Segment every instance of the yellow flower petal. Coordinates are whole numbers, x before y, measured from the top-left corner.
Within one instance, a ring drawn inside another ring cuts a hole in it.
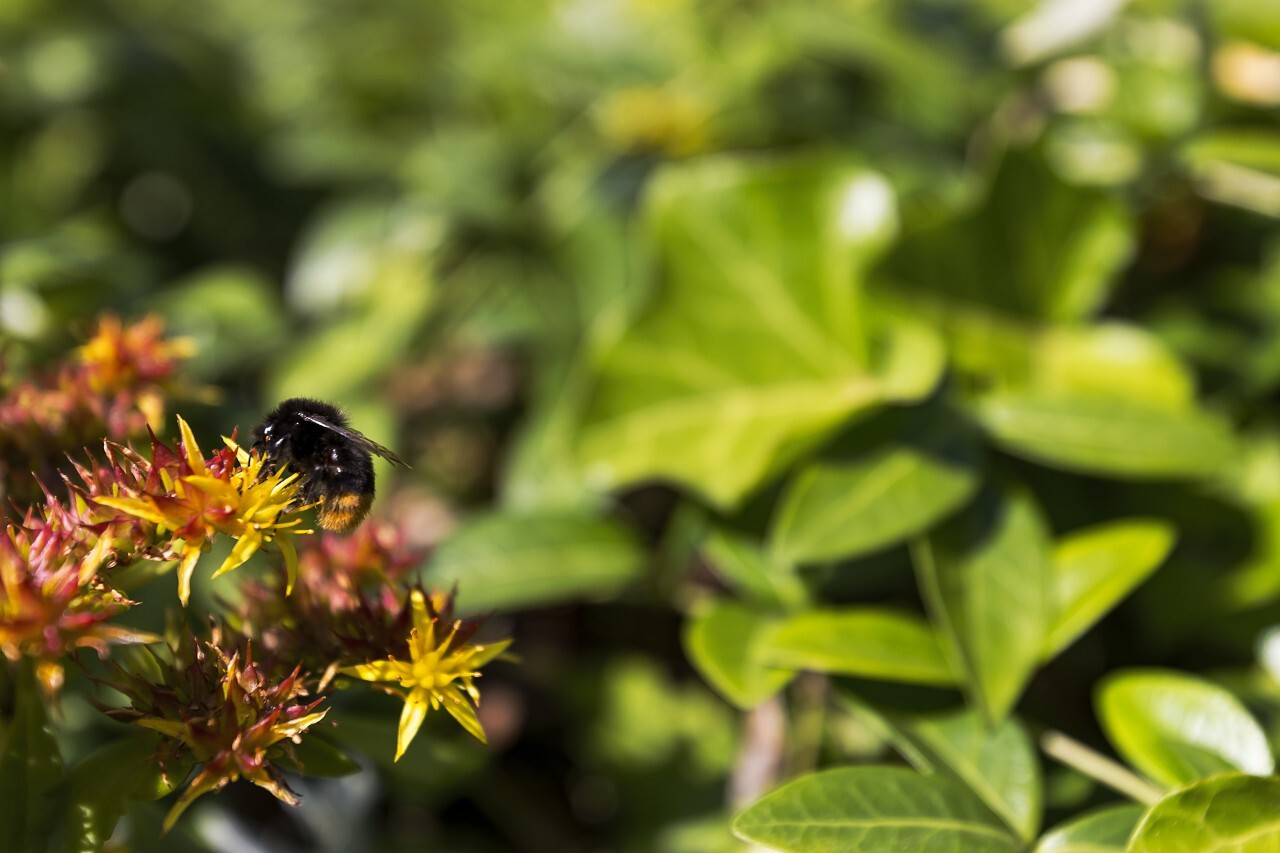
[[[394,760],[398,761],[404,753],[420,728],[427,711],[429,698],[425,690],[412,690],[406,700],[399,724],[397,748]]]
[[[191,578],[196,564],[202,552],[202,548],[188,544],[183,554],[178,569],[178,592],[181,604],[185,607],[189,600],[191,588]]]
[[[278,724],[272,731],[272,743],[295,737],[311,726],[321,721],[327,713],[328,709],[306,715],[287,723]]]
[[[297,581],[299,560],[296,548],[290,535],[286,533],[278,535],[273,541],[279,546],[285,565],[287,576],[286,595],[291,594]]]
[[[478,669],[496,658],[510,646],[513,641],[508,639],[499,642],[473,646],[469,648],[466,657],[466,664],[469,668]]]
[[[187,423],[182,417],[177,417],[183,447],[188,464],[196,474],[206,474],[206,468],[202,454],[192,431]]]
[[[354,666],[344,667],[338,670],[343,674],[368,681],[381,682],[402,682],[406,680],[412,680],[412,665],[394,660],[376,661]]]
[[[456,691],[451,689],[436,694],[445,709],[462,725],[465,730],[483,743],[487,743],[486,737],[472,704]]]
[[[262,536],[257,530],[251,530],[243,534],[237,541],[231,552],[217,570],[213,573],[212,578],[216,578],[238,567],[248,560],[262,546]]]
[[[152,502],[140,499],[106,496],[94,497],[94,502],[104,506],[118,510],[127,514],[162,526],[170,524],[170,520],[158,510]]]

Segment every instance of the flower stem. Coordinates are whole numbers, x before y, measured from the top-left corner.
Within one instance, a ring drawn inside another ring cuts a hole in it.
[[[1063,733],[1049,729],[1041,736],[1041,747],[1047,755],[1126,796],[1145,805],[1151,805],[1165,796],[1162,790],[1111,759]]]

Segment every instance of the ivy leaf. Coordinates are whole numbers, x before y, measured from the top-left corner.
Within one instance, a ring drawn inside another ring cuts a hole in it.
[[[763,481],[782,470],[853,415],[898,399],[917,399],[934,387],[942,367],[942,346],[929,329],[897,326],[887,331],[885,355],[873,357],[872,330],[865,329],[860,308],[862,271],[893,231],[893,195],[883,177],[842,160],[814,159],[768,162],[711,158],[663,170],[650,190],[647,220],[665,278],[656,304],[600,359],[599,374],[586,409],[580,446],[584,465],[597,485],[608,488],[648,479],[668,479],[684,484],[720,508],[732,508]]]
[[[1167,796],[1152,806],[1143,817],[1129,842],[1128,853],[1269,853],[1280,848],[1280,780],[1240,774],[1224,774],[1200,781]]]
[[[967,682],[990,720],[997,723],[1010,711],[1039,661],[1050,610],[1050,574],[1048,538],[1044,522],[1032,500],[1022,492],[985,492],[970,508],[914,544],[912,551],[921,590],[933,618],[965,670]]]
[[[1112,675],[1103,682],[1096,697],[1099,718],[1111,742],[1130,763],[1154,780],[1166,786],[1183,785],[1223,771],[1237,770],[1262,775],[1273,773],[1275,764],[1266,735],[1254,718],[1232,694],[1217,685],[1180,672],[1160,670],[1125,670]]]
[[[1006,153],[981,204],[952,219],[917,231],[900,240],[879,273],[895,286],[926,294],[991,315],[1040,320],[1070,321],[1086,318],[1103,302],[1116,273],[1129,255],[1132,245],[1132,224],[1122,201],[1115,194],[1062,182],[1035,151],[1011,151]]]
[[[981,802],[963,787],[941,776],[926,776],[902,767],[860,766],[823,771],[796,779],[762,798],[737,816],[733,825],[734,832],[743,839],[781,851],[801,853],[881,853],[892,850],[963,850],[967,853],[1012,853],[1022,846]]]

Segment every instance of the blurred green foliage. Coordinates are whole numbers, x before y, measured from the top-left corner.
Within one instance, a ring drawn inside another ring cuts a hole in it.
[[[97,311],[157,312],[202,344],[192,375],[226,390],[222,406],[184,412],[208,434],[247,429],[276,398],[301,393],[340,402],[363,431],[397,448],[416,470],[383,486],[379,512],[437,549],[426,573],[513,630],[521,663],[485,678],[487,749],[429,736],[368,789],[310,787],[296,815],[239,791],[199,804],[180,842],[198,847],[368,849],[707,851],[743,849],[738,835],[786,850],[1075,849],[1157,850],[1171,833],[1274,840],[1274,782],[1214,771],[1271,772],[1280,724],[1280,668],[1270,627],[1280,622],[1280,228],[1280,6],[1250,0],[1027,3],[929,0],[566,0],[316,3],[9,0],[0,7],[0,327],[9,367],[38,366],[86,330]],[[1193,785],[1144,813],[1107,788],[1121,765],[1090,774],[1036,752],[1034,735],[1049,728],[1116,755],[1159,786]],[[369,762],[395,737],[394,709],[374,704],[334,712]],[[132,811],[129,849],[156,849],[154,812]],[[1206,825],[1201,801],[1222,797],[1230,825]],[[347,815],[361,831],[325,834],[324,809]],[[68,711],[69,737],[93,742],[95,725]]]

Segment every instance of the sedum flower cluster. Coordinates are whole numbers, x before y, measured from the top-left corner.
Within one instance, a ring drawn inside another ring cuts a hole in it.
[[[20,488],[9,491],[14,510],[0,539],[0,677],[23,689],[22,672],[35,673],[30,684],[55,706],[71,665],[126,697],[126,705],[99,704],[109,715],[160,735],[154,758],[175,785],[194,774],[168,813],[167,830],[198,796],[244,778],[289,803],[295,803],[279,765],[306,771],[291,748],[324,719],[331,694],[367,684],[404,700],[395,759],[401,758],[429,710],[442,709],[483,742],[476,678],[510,643],[473,643],[479,623],[453,618],[450,596],[427,591],[412,578],[424,555],[409,552],[396,529],[370,522],[349,537],[317,536],[305,527],[299,475],[284,468],[274,471],[230,437],[207,456],[186,421],[177,417],[178,441],[168,445],[151,431],[187,346],[164,338],[157,320],[128,327],[108,318],[72,362],[45,379],[12,383],[0,403],[0,450],[10,481],[23,466],[44,472],[28,484],[35,498],[23,505]],[[180,615],[191,602],[191,582],[202,556],[221,539],[231,548],[211,577],[223,576],[263,551],[276,572],[243,583],[239,604],[206,615],[208,635],[195,636],[173,617],[163,637],[138,627],[131,611],[140,588],[174,567]],[[98,428],[99,455],[78,450],[55,467],[46,453],[79,440],[57,430]],[[139,431],[151,445],[146,456],[134,447]],[[122,643],[137,649],[122,659],[112,651]]]

